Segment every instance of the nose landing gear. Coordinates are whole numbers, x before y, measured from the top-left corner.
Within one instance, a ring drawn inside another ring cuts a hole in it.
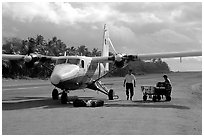
[[[57,89],[55,89],[57,88],[53,89],[52,94],[52,99],[54,100],[58,100],[59,99],[59,95],[61,94],[61,104],[67,104],[68,100],[68,98],[67,94],[65,90],[63,92],[59,93]]]
[[[68,97],[66,92],[64,91],[63,90],[61,97],[61,104],[67,104],[68,100]]]
[[[57,88],[53,89],[52,94],[52,99],[54,100],[58,100],[59,98],[59,93],[57,89],[55,89]]]

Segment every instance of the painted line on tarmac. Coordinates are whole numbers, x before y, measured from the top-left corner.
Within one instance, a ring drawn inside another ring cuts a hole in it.
[[[2,86],[4,88],[12,88],[25,87],[39,86],[48,86],[52,85],[49,83],[45,83],[41,84],[43,83],[38,83],[32,84],[28,83],[30,84],[23,84],[19,85],[21,84],[14,85],[10,85]]]
[[[3,91],[14,90],[18,90],[31,89],[36,88],[34,89],[39,88],[41,87],[26,87],[24,88],[14,88],[2,89]]]

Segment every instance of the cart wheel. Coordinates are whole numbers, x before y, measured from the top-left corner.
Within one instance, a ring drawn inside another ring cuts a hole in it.
[[[162,100],[161,99],[161,96],[159,94],[157,97],[158,101]]]
[[[171,101],[171,96],[166,96],[166,101]]]
[[[156,102],[156,96],[153,96],[153,101]]]
[[[147,100],[147,96],[145,94],[143,97],[143,101],[146,101]]]

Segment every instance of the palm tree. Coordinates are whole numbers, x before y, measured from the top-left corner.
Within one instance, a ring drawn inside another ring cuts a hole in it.
[[[101,55],[101,51],[98,51],[98,48],[93,48],[92,50],[92,54],[91,52],[92,56],[100,56]]]

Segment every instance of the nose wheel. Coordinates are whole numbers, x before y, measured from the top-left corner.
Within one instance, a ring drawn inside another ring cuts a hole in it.
[[[52,94],[52,99],[54,100],[58,100],[59,98],[59,93],[57,89],[53,89]]]
[[[67,104],[68,100],[68,97],[66,92],[64,91],[63,90],[61,97],[61,104]]]
[[[61,94],[61,104],[67,104],[68,100],[68,97],[66,92],[64,90],[63,92],[59,93],[57,89],[53,89],[52,94],[52,99],[54,100],[58,100],[59,98],[60,93]]]

